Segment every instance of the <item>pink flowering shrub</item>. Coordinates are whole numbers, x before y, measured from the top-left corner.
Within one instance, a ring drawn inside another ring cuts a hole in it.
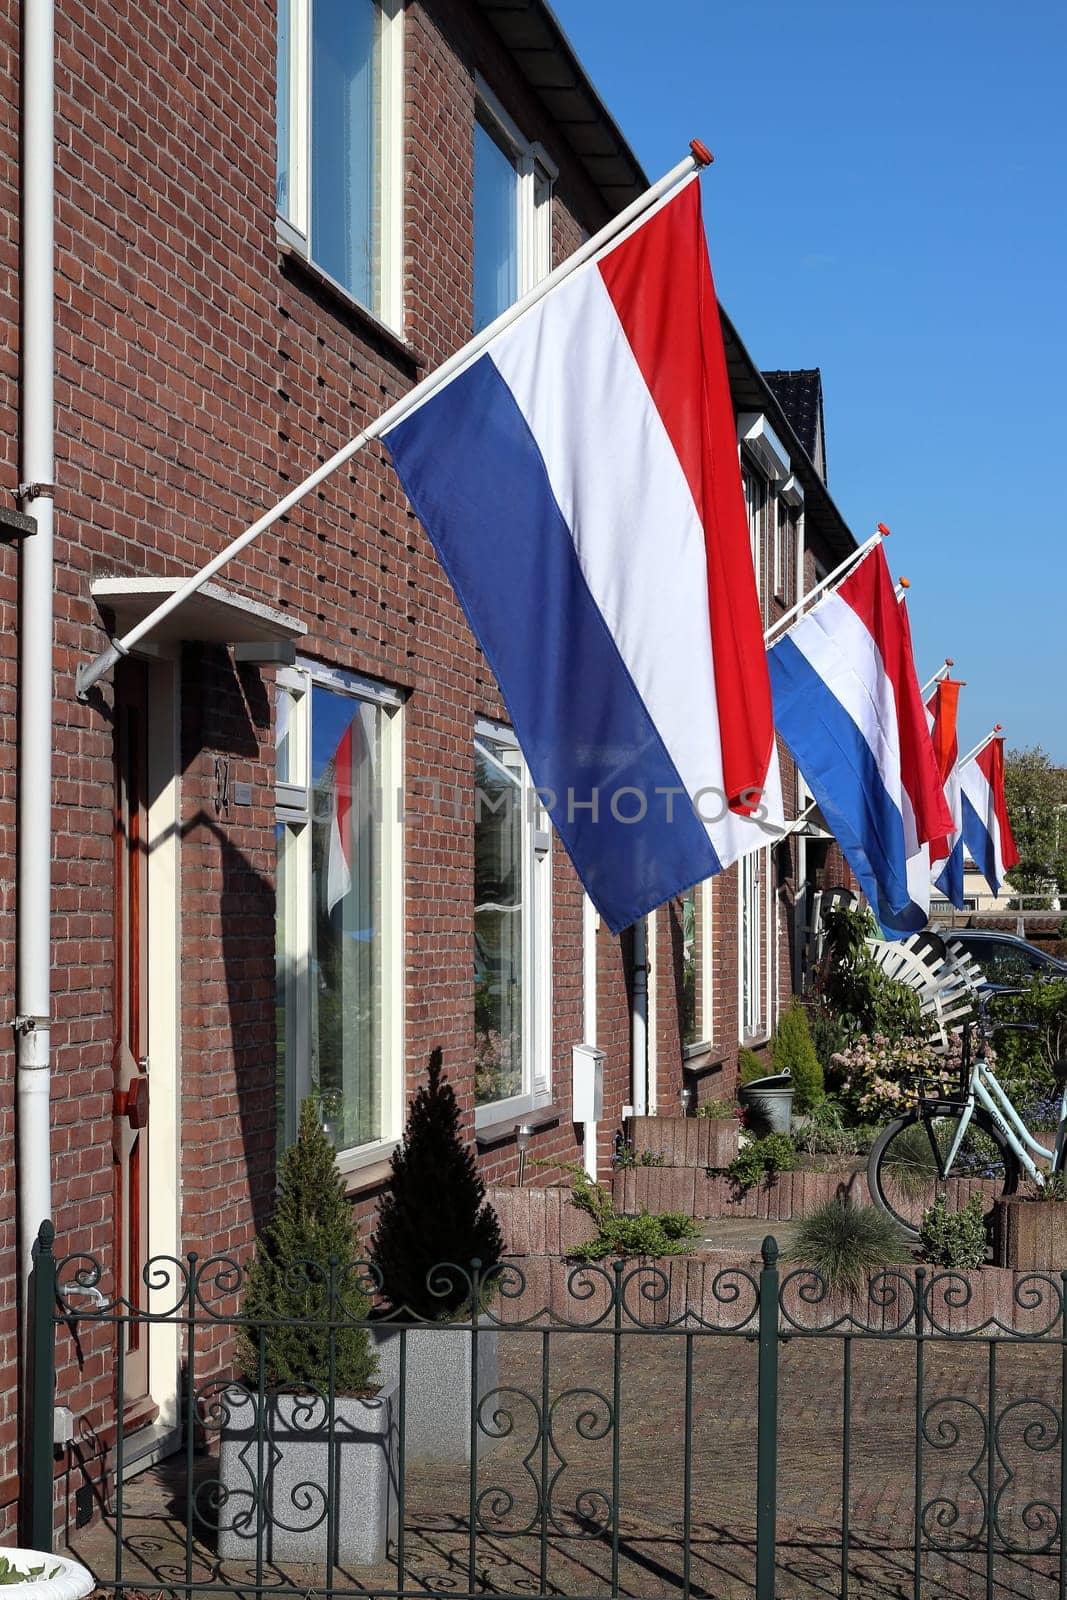
[[[834,1054],[832,1061],[842,1076],[840,1096],[864,1122],[874,1122],[896,1117],[914,1108],[921,1092],[928,1097],[957,1094],[960,1084],[962,1044],[959,1035],[953,1035],[953,1049],[947,1054],[940,1053],[926,1040],[912,1036],[894,1040],[882,1034],[860,1035],[851,1047]]]

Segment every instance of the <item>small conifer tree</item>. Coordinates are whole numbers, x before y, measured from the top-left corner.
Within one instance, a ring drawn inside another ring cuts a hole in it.
[[[794,1001],[781,1015],[771,1049],[773,1067],[778,1072],[789,1072],[793,1078],[795,1110],[806,1112],[824,1097],[823,1071],[810,1032],[807,1015],[803,1006]]]
[[[313,1385],[325,1392],[330,1380],[329,1323],[333,1322],[333,1382],[337,1393],[363,1392],[377,1371],[377,1362],[364,1321],[370,1310],[369,1298],[359,1289],[356,1267],[361,1258],[358,1238],[331,1142],[321,1127],[315,1098],[308,1098],[302,1106],[297,1140],[281,1157],[279,1191],[273,1215],[257,1241],[255,1253],[248,1270],[242,1312],[252,1325],[240,1329],[237,1358],[246,1380],[255,1386],[259,1371],[259,1342],[262,1337],[266,1387]]]
[[[379,1204],[377,1225],[371,1244],[371,1259],[381,1275],[382,1289],[392,1308],[426,1321],[447,1318],[469,1306],[470,1292],[465,1276],[477,1259],[482,1277],[502,1258],[503,1242],[495,1212],[485,1200],[485,1187],[478,1174],[473,1154],[460,1137],[458,1106],[453,1090],[442,1075],[442,1054],[439,1048],[431,1053],[427,1079],[412,1101],[401,1147],[393,1153],[390,1182]],[[447,1264],[461,1272],[436,1271]]]

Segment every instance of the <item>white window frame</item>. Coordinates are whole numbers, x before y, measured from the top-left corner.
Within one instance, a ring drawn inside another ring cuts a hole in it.
[[[697,886],[697,900],[699,912],[698,975],[696,998],[697,1040],[683,1047],[683,1059],[689,1059],[705,1052],[714,1042],[713,899],[713,887],[710,878]]]
[[[403,330],[403,95],[403,17],[405,0],[376,0],[381,14],[379,74],[380,94],[379,116],[380,190],[381,197],[379,282],[381,292],[379,305],[362,307],[399,335]],[[289,143],[290,205],[288,215],[277,214],[278,236],[348,300],[362,305],[347,287],[339,283],[316,262],[310,245],[311,139],[311,110],[314,88],[311,78],[310,49],[312,0],[290,0]]]
[[[764,476],[752,462],[742,457],[742,477],[746,512],[757,592],[762,611],[766,597],[763,569],[763,516],[770,494],[770,486]],[[758,500],[754,497],[753,489],[758,490]]]
[[[291,846],[287,852],[286,913],[287,943],[298,955],[289,974],[285,1008],[286,1028],[285,1129],[294,1137],[301,1102],[311,1090],[311,1030],[298,1026],[299,1018],[310,1019],[310,965],[312,900],[311,755],[310,723],[313,685],[318,685],[382,709],[380,759],[382,870],[382,1005],[381,1009],[382,1131],[380,1138],[338,1153],[338,1167],[344,1175],[379,1161],[395,1147],[402,1130],[404,1115],[404,1023],[403,832],[400,806],[403,740],[403,696],[398,690],[353,673],[301,658],[295,667],[278,669],[276,687],[291,696],[289,732],[300,766],[290,763],[293,781],[276,784],[276,823],[290,831]]]
[[[552,1103],[552,834],[513,728],[479,717],[473,735],[507,745],[518,752],[521,760],[521,812],[523,881],[523,1049],[522,1058],[523,1088],[520,1094],[475,1107],[475,1129],[480,1134],[497,1127],[512,1127],[524,1116]]]
[[[766,851],[758,850],[744,855],[738,865],[738,1032],[740,1043],[762,1038],[766,1030],[762,972],[766,919],[765,901]],[[746,900],[752,914],[746,920]],[[752,980],[746,988],[746,975]]]
[[[559,169],[540,143],[528,141],[481,75],[476,74],[477,119],[489,125],[514,162],[518,179],[516,187],[516,234],[518,254],[517,298],[521,298],[550,272],[552,265],[552,200]]]

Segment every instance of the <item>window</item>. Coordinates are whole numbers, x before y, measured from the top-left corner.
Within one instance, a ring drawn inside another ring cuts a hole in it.
[[[745,501],[757,589],[762,605],[765,589],[762,563],[763,549],[763,514],[766,497],[766,487],[762,478],[746,464],[742,470]]]
[[[747,1040],[761,1035],[764,1028],[762,989],[763,905],[763,850],[743,856],[739,866],[739,878],[741,905],[740,928],[740,984],[741,1038]]]
[[[795,568],[795,519],[794,514],[782,496],[775,497],[775,510],[773,552],[773,595],[787,605],[792,603],[792,579]]]
[[[556,170],[540,146],[528,144],[486,86],[479,82],[479,104],[474,133],[474,266],[473,270],[474,332],[480,331],[546,275],[551,265],[551,196]]]
[[[707,882],[687,889],[679,898],[681,928],[682,984],[681,1042],[686,1053],[695,1053],[714,1038],[712,978],[713,974],[711,936],[711,884]]]
[[[279,0],[278,34],[277,125],[278,136],[277,205],[281,231],[289,243],[346,292],[394,328],[401,323],[401,29],[402,0]]]
[[[551,1017],[551,973],[550,954],[551,836],[513,733],[490,723],[479,723],[474,744],[475,783],[474,1006],[476,1123],[482,1127],[547,1102],[550,1097]]]
[[[294,1137],[301,1102],[311,1093],[319,1097],[324,1123],[342,1154],[370,1150],[397,1136],[401,1117],[401,915],[400,837],[394,798],[399,786],[400,698],[393,692],[326,668],[306,666],[278,673],[276,768],[277,823],[276,979],[279,1139],[286,1144]]]

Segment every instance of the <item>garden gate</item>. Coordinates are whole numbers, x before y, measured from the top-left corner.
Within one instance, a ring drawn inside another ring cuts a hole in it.
[[[34,1282],[36,1401],[29,1502],[34,1546],[51,1548],[58,1484],[62,1546],[91,1567],[104,1593],[369,1596],[565,1595],[580,1600],[619,1595],[810,1596],[1066,1596],[1064,1524],[1067,1513],[1067,1274],[1018,1277],[1009,1315],[982,1295],[981,1278],[920,1268],[882,1270],[859,1290],[833,1291],[810,1269],[779,1265],[775,1240],[765,1240],[761,1262],[729,1266],[702,1257],[578,1265],[543,1256],[509,1260],[488,1274],[443,1263],[442,1280],[464,1279],[474,1311],[462,1324],[369,1324],[382,1351],[385,1385],[375,1404],[379,1421],[352,1429],[333,1375],[337,1337],[352,1322],[347,1298],[357,1285],[294,1261],[294,1283],[326,1285],[330,1316],[303,1331],[326,1341],[328,1380],[313,1390],[293,1384],[285,1423],[265,1386],[264,1327],[241,1319],[242,1265],[227,1257],[153,1261],[137,1307],[115,1296],[86,1299],[102,1283],[98,1265],[82,1256],[56,1260],[50,1224],[40,1230]],[[56,1474],[51,1411],[71,1377],[70,1351],[113,1350],[118,1396],[131,1318],[179,1324],[182,1352],[181,1449],[147,1471],[131,1474],[120,1406],[92,1521],[71,1527],[67,1503],[79,1480]],[[384,1493],[387,1540],[357,1566],[344,1549],[373,1532]],[[291,1438],[318,1443],[321,1455],[288,1459]],[[386,1471],[348,1467],[357,1447]],[[235,1331],[244,1328],[244,1367],[235,1366]]]

